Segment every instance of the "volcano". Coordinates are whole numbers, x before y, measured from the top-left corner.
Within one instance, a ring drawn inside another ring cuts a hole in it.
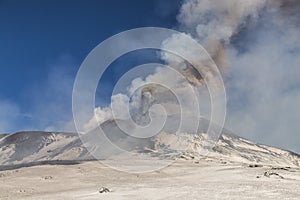
[[[161,132],[149,138],[135,138],[123,133],[117,124],[123,121],[109,120],[103,123],[101,127],[110,141],[121,148],[140,155],[144,158],[156,158],[160,160],[169,160],[173,161],[167,166],[142,174],[121,172],[112,168],[103,161],[122,155],[104,142],[96,141],[101,138],[98,129],[85,134],[57,132],[42,132],[36,131],[20,132],[13,134],[2,134],[0,140],[0,199],[117,199],[242,199],[248,199],[252,198],[259,199],[297,199],[300,195],[300,156],[295,153],[285,150],[256,143],[237,136],[224,128],[217,141],[211,141],[211,149],[204,145],[209,141],[209,137],[205,132],[209,123],[206,119],[199,119],[201,125],[195,133],[184,133],[174,134],[176,127],[167,124]],[[135,162],[127,159],[116,159],[115,164],[125,167],[129,164],[137,167]],[[151,160],[143,164],[156,167],[156,163]],[[200,154],[204,150],[208,151],[206,155]],[[96,159],[93,155],[101,156],[100,160]],[[172,121],[176,120],[176,116],[172,116]]]
[[[101,127],[110,141],[126,151],[131,151],[150,156],[156,156],[165,159],[208,159],[221,160],[225,162],[242,163],[249,163],[263,165],[271,165],[300,167],[300,157],[298,154],[285,150],[256,143],[235,135],[224,128],[218,140],[211,148],[207,148],[208,154],[204,155],[197,153],[204,149],[203,142],[207,136],[205,132],[209,124],[208,120],[201,118],[199,127],[196,133],[186,133],[174,134],[177,128],[170,124],[166,124],[163,130],[155,136],[148,138],[139,138],[131,137],[123,132],[118,126],[118,122],[114,120],[109,120],[103,123]],[[5,169],[16,168],[26,166],[45,164],[59,164],[78,163],[83,161],[96,160],[93,156],[93,152],[89,152],[89,149],[96,148],[98,144],[103,147],[98,150],[105,151],[101,155],[108,154],[105,158],[109,158],[109,154],[113,154],[107,145],[101,142],[101,139],[96,129],[86,134],[69,133],[59,132],[46,132],[34,131],[20,132],[13,134],[2,134],[0,140],[0,168]],[[171,121],[177,121],[179,116],[172,116]],[[92,148],[88,145],[94,146]]]

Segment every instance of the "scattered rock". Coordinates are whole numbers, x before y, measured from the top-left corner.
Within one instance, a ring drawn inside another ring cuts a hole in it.
[[[22,171],[19,170],[16,170],[12,171],[5,171],[0,173],[0,177],[5,177],[11,175],[15,173],[18,173]]]
[[[45,180],[50,180],[54,178],[51,176],[46,176],[42,178]]]
[[[180,157],[182,159],[188,160],[192,160],[195,159],[195,156],[194,156],[190,154],[181,154]]]
[[[249,164],[248,166],[251,168],[264,167],[262,165],[256,164]]]
[[[278,178],[284,179],[284,177],[275,172],[270,172],[266,171],[265,173],[264,171],[264,176],[267,176],[265,177],[271,178],[273,176],[280,177]]]
[[[290,167],[273,167],[270,169],[275,170],[282,170],[289,171]]]
[[[108,188],[104,187],[102,187],[99,189],[99,193],[106,193],[111,192]]]

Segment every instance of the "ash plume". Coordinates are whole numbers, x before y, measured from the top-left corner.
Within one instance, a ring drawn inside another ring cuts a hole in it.
[[[251,27],[255,26],[261,15],[265,13],[280,13],[286,16],[293,16],[299,23],[299,18],[297,19],[296,14],[298,10],[294,6],[299,3],[295,0],[242,0],[244,1],[238,0],[186,0],[183,4],[177,17],[179,24],[179,29],[191,35],[195,39],[199,41],[206,49],[221,71],[224,76],[226,73],[226,68],[229,64],[228,53],[228,47],[242,31],[247,30],[251,31]]]
[[[181,7],[178,17],[179,29],[195,38],[204,46],[218,66],[226,81],[229,106],[227,114],[229,128],[251,139],[285,148],[289,148],[299,152],[299,134],[300,126],[295,122],[299,117],[300,110],[299,103],[300,97],[299,81],[300,17],[300,1],[292,0],[186,0]],[[179,45],[183,41],[175,40],[173,46]]]
[[[254,140],[300,151],[297,140],[293,139],[300,128],[299,123],[292,123],[299,118],[300,109],[299,105],[300,99],[299,80],[300,18],[300,1],[294,0],[185,0],[182,5],[177,17],[178,23],[176,27],[181,31],[182,35],[189,36],[203,45],[217,65],[222,74],[227,86],[229,101],[228,122],[228,128],[240,133],[244,136]],[[188,83],[198,90],[207,92],[202,75],[208,75],[209,67],[202,55],[193,54],[187,41],[179,35],[175,35],[165,41],[161,46],[180,51],[189,52],[192,59],[199,64],[200,69],[196,69],[184,60],[163,52],[160,56],[170,66],[180,72]],[[131,85],[137,84],[142,86],[150,81],[172,85],[176,93],[184,94],[187,102],[191,97],[185,93],[186,85],[181,78],[175,77],[163,68],[158,70],[144,79],[134,80]],[[168,92],[151,85],[147,90],[138,93],[131,105],[140,108],[142,113],[147,113],[147,109],[157,100]],[[174,100],[166,97],[161,102],[168,106],[170,111],[176,110]],[[209,104],[204,103],[202,115],[209,119]],[[104,111],[111,112],[109,107],[101,108],[100,117],[107,116]],[[280,116],[282,123],[278,123],[273,116]],[[204,95],[199,98],[205,102],[210,100]],[[192,103],[187,109],[191,110],[196,106]],[[286,133],[287,128],[292,133]]]

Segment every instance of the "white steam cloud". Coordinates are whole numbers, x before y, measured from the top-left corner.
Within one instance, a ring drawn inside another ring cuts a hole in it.
[[[195,87],[192,87],[191,82],[186,80],[185,76],[169,68],[157,66],[153,73],[144,78],[140,77],[133,79],[130,86],[126,90],[124,93],[119,93],[111,97],[112,102],[109,106],[102,108],[99,107],[94,109],[94,116],[84,127],[86,131],[91,130],[107,120],[112,119],[128,119],[127,103],[129,103],[129,110],[134,111],[138,111],[132,117],[137,119],[138,122],[140,120],[136,118],[143,118],[148,113],[149,109],[153,104],[157,103],[161,104],[169,115],[177,114],[184,111],[187,114],[197,116],[198,114],[196,109],[198,105],[197,98],[194,91]],[[203,105],[205,100],[208,102],[208,97],[206,97],[207,93],[203,92],[204,94],[201,96]],[[197,87],[199,91],[205,91],[206,87],[203,85]],[[178,106],[177,97],[180,96],[181,103],[181,107]],[[112,114],[112,106],[114,110]],[[180,63],[184,64],[181,60]],[[203,108],[203,114],[205,113]]]
[[[227,85],[229,106],[227,126],[234,132],[259,142],[286,148],[300,152],[299,144],[300,138],[300,126],[298,122],[300,114],[300,71],[299,66],[300,60],[300,32],[299,1],[294,0],[185,0],[177,17],[179,29],[195,39],[204,46],[218,66],[224,76]],[[128,88],[128,94],[132,93],[132,88],[153,81],[174,85],[178,93],[184,93],[185,87],[180,78],[176,78],[159,67],[155,73],[145,78],[138,78],[132,81],[132,86]],[[201,88],[205,92],[205,87],[201,80],[201,75],[195,73],[189,65],[176,57],[168,54],[161,54],[162,58],[171,66],[181,71],[190,84]],[[112,117],[110,106],[95,109],[95,117],[87,124],[86,128],[90,129]],[[189,45],[182,41],[180,35],[165,41],[164,45],[176,49],[189,50]],[[131,100],[130,105],[136,108],[141,106],[141,93],[137,93]],[[112,97],[120,103],[121,114],[124,98]],[[202,61],[201,55],[192,55],[195,59]],[[208,109],[203,115],[209,118]],[[192,110],[195,105],[191,104],[188,110]],[[187,102],[191,96],[186,95]],[[204,109],[209,104],[204,103]],[[204,65],[202,71],[206,72]]]
[[[300,152],[299,144],[300,138],[300,126],[298,122],[300,115],[299,97],[300,93],[300,59],[300,15],[300,2],[295,0],[221,0],[186,0],[182,6],[178,16],[179,26],[183,31],[187,32],[204,45],[225,76],[227,87],[229,104],[227,117],[228,121],[227,126],[234,132],[259,142],[277,146]]]

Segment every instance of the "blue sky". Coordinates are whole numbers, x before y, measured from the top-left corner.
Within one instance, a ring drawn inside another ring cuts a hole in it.
[[[3,118],[11,118],[11,122],[0,131],[11,132],[27,129],[42,129],[55,123],[60,120],[67,120],[70,116],[65,115],[59,116],[55,113],[47,113],[45,107],[49,105],[53,109],[63,109],[66,114],[71,112],[71,90],[72,82],[82,61],[94,47],[107,38],[117,33],[133,28],[146,26],[173,27],[176,23],[176,17],[181,1],[168,0],[162,1],[157,0],[145,1],[136,0],[126,1],[119,0],[101,1],[73,1],[69,0],[59,1],[36,1],[29,0],[25,1],[3,0],[0,3],[0,102],[4,105],[9,104],[12,110],[10,114],[2,112]],[[106,78],[113,77],[115,72],[111,69]],[[70,93],[66,94],[65,90],[60,89],[66,87],[70,88]],[[45,109],[45,112],[40,111]]]

